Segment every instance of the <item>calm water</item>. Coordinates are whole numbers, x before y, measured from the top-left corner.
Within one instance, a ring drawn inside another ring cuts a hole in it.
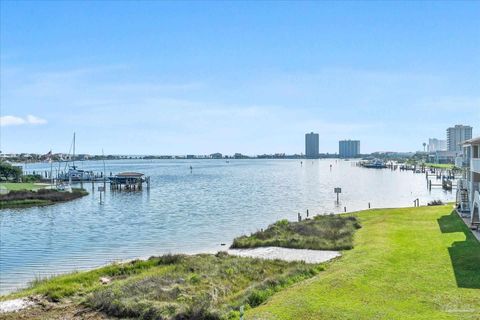
[[[398,171],[357,168],[352,162],[337,160],[304,160],[302,167],[299,160],[230,160],[230,164],[222,160],[124,160],[106,162],[107,172],[138,171],[151,176],[151,191],[106,193],[106,202],[99,204],[99,192],[94,192],[82,199],[46,207],[0,211],[0,293],[6,293],[25,285],[34,278],[95,267],[117,260],[158,255],[169,252],[196,252],[222,249],[221,243],[230,244],[234,237],[257,230],[281,218],[296,219],[298,211],[304,213],[308,208],[311,213],[342,212],[345,205],[349,211],[367,208],[369,202],[375,207],[412,206],[414,198],[420,198],[421,205],[432,199],[453,200],[452,193],[436,189],[428,192],[424,175]],[[102,162],[82,162],[83,169],[102,171]],[[334,186],[342,188],[339,207],[335,204]],[[50,168],[44,164],[27,165],[29,171]],[[91,185],[85,184],[87,190],[91,191]],[[189,171],[190,164],[193,168],[193,174]]]

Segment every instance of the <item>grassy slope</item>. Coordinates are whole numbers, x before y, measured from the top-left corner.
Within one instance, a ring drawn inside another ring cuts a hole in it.
[[[480,319],[480,243],[473,237],[460,219],[451,212],[451,206],[374,210],[362,212],[359,215],[363,228],[356,232],[355,250],[345,251],[342,259],[335,263],[319,276],[278,293],[269,300],[266,304],[251,310],[247,315],[247,319]]]

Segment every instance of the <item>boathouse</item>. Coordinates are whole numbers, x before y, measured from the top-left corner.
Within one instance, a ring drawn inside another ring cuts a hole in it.
[[[111,190],[129,190],[131,191],[142,190],[143,184],[146,181],[148,189],[150,180],[149,177],[145,177],[143,173],[133,172],[123,172],[111,177],[109,177]]]

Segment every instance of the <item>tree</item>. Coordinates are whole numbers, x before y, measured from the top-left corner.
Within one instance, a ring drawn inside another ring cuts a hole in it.
[[[21,177],[23,173],[22,168],[17,166],[13,166],[9,163],[4,162],[0,162],[0,178],[3,178],[7,180],[14,179],[12,180],[18,181]]]

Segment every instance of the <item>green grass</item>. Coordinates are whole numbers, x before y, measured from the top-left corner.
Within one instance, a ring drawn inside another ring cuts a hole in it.
[[[235,257],[222,252],[215,255],[205,254],[192,256],[180,255],[170,255],[159,257],[153,257],[145,261],[134,261],[129,263],[113,265],[87,272],[81,272],[33,282],[31,288],[4,298],[12,298],[30,295],[43,295],[54,301],[58,301],[67,298],[90,308],[101,311],[111,316],[145,319],[217,319],[238,318],[238,310],[240,306],[254,307],[264,302],[276,292],[295,283],[314,276],[323,270],[323,266],[294,262]],[[102,285],[98,279],[105,276],[111,277],[112,281],[109,285]]]
[[[13,208],[24,208],[28,207],[50,205],[55,203],[69,201],[88,195],[87,190],[75,188],[70,192],[63,192],[55,190],[46,189],[42,189],[34,191],[30,190],[12,190],[7,194],[0,195],[0,209]]]
[[[86,272],[76,272],[51,278],[39,279],[33,281],[28,289],[17,292],[10,295],[2,297],[3,300],[7,299],[27,296],[32,295],[43,295],[54,301],[75,295],[82,296],[102,286],[99,281],[100,277],[112,277],[123,278],[144,272],[158,265],[157,261],[152,259],[147,261],[137,260],[128,263],[120,264],[113,264]]]
[[[41,206],[53,204],[54,203],[48,200],[30,199],[26,199],[24,200],[18,200],[4,201],[0,201],[0,209],[13,208],[23,208],[35,206]]]
[[[193,256],[171,255],[109,266],[90,271],[71,274],[34,282],[31,288],[0,299],[34,295],[45,295],[51,300],[71,301],[81,309],[85,307],[103,312],[110,316],[149,319],[238,319],[240,305],[246,306],[246,319],[480,319],[480,244],[448,205],[415,208],[370,210],[355,213],[363,227],[355,232],[354,249],[343,251],[343,257],[330,263],[319,265],[235,257],[222,253],[215,255],[202,254]],[[112,283],[103,286],[98,279],[104,276],[111,277]],[[50,319],[49,309],[44,309],[38,318]]]
[[[443,169],[451,170],[456,168],[457,167],[453,164],[441,164],[429,163],[425,163],[425,166],[428,167],[434,168]]]
[[[324,216],[316,216],[312,219],[304,220],[300,222],[290,222],[286,220],[279,221],[269,226],[266,230],[262,230],[247,236],[241,236],[233,240],[232,248],[250,248],[272,246],[302,249],[325,250],[345,250],[353,248],[353,235],[360,225],[354,216],[336,215],[326,215]]]
[[[329,267],[319,276],[276,294],[265,304],[248,312],[245,319],[480,319],[480,244],[449,206],[435,206],[415,208],[372,210],[357,213],[363,228],[355,234],[355,249],[344,252],[344,256]]]
[[[0,188],[3,187],[10,191],[15,190],[13,191],[24,190],[36,190],[44,187],[44,186],[33,183],[0,183]]]

